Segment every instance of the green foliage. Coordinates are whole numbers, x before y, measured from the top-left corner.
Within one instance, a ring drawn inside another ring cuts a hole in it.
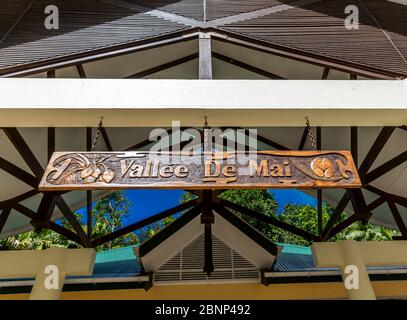
[[[93,238],[97,238],[111,233],[122,228],[123,226],[123,219],[128,217],[130,215],[129,210],[131,204],[123,191],[116,191],[111,193],[107,196],[97,201],[94,206],[92,213],[93,224],[92,235]],[[103,250],[132,245],[140,243],[138,238],[133,232],[104,244],[96,249]]]
[[[116,191],[111,193],[107,196],[95,202],[92,214],[93,226],[92,235],[94,239],[108,234],[123,227],[123,219],[128,217],[130,204],[123,191]],[[33,249],[39,250],[54,247],[59,247],[72,248],[79,247],[79,245],[56,233],[47,229],[43,229],[39,231],[31,231],[0,240],[0,247],[4,249],[14,250]],[[133,232],[104,244],[97,248],[98,251],[136,244],[140,242],[138,238]],[[81,214],[75,213],[76,217],[81,224],[86,233],[87,231],[87,226]],[[73,229],[65,218],[58,220],[64,227],[72,231]]]
[[[266,190],[227,190],[221,194],[221,198],[238,204],[252,210],[263,213],[264,215],[272,217],[277,217],[278,204],[271,194]],[[268,224],[251,217],[243,214],[239,214],[243,219],[267,237],[275,241],[278,241],[277,229]]]
[[[316,235],[319,233],[318,226],[317,210],[315,207],[308,205],[304,205],[286,204],[283,210],[279,216],[279,219],[289,224]],[[308,241],[298,236],[286,231],[280,229],[278,233],[279,237],[278,241],[281,242],[300,245],[309,245]],[[328,221],[333,210],[329,205],[324,205],[322,208],[322,225],[325,226]],[[334,241],[343,239],[344,236],[342,232],[338,234],[329,241]],[[341,221],[346,218],[346,214],[342,214],[341,218],[338,220]]]
[[[221,193],[221,198],[233,202],[271,217],[276,217],[283,221],[314,234],[318,234],[317,209],[308,205],[301,205],[287,204],[277,217],[278,204],[271,193],[266,190],[229,190]],[[93,238],[97,238],[111,233],[123,227],[123,219],[129,216],[130,203],[123,192],[116,191],[95,202],[93,210]],[[79,245],[50,230],[43,229],[38,231],[31,231],[0,240],[0,248],[12,250],[32,249],[39,250],[54,247],[65,247],[72,248],[79,247]],[[356,222],[345,230],[334,237],[331,241],[348,239],[359,240],[391,240],[393,235],[400,234],[394,230],[378,226]],[[137,244],[146,241],[175,220],[175,216],[171,216],[150,225],[135,233],[131,233],[107,243],[97,248],[98,251]],[[309,245],[308,241],[302,238],[251,217],[235,212],[251,225],[273,241],[301,245]],[[323,226],[329,219],[332,208],[326,205],[323,209]],[[193,193],[185,193],[181,199],[182,204],[197,197]],[[75,213],[86,233],[86,222],[80,213]],[[64,217],[60,222],[66,229],[74,230]],[[342,214],[340,221],[346,218],[346,214]]]
[[[344,236],[345,239],[357,240],[358,241],[362,240],[377,241],[381,241],[392,240],[392,236],[400,235],[400,233],[395,230],[390,229],[380,226],[369,224],[363,224],[360,222],[356,222],[348,228],[346,233]]]
[[[185,203],[194,199],[197,199],[198,197],[192,193],[188,192],[186,192],[181,196],[180,203]]]
[[[146,241],[155,235],[167,226],[176,220],[175,216],[170,216],[151,224],[138,231],[138,237],[140,241],[140,243],[142,243]]]
[[[53,231],[46,229],[41,229],[43,230],[26,232],[18,235],[3,239],[0,240],[0,248],[8,250],[40,250],[49,248],[53,247],[74,248],[78,246],[77,244],[56,233]]]
[[[221,194],[221,198],[225,199],[268,216],[275,217],[287,223],[314,234],[318,235],[317,209],[309,205],[303,205],[287,204],[281,213],[277,216],[278,204],[271,193],[266,190],[228,190]],[[329,240],[334,241],[349,239],[359,240],[390,240],[398,232],[386,228],[369,224],[364,225],[358,221]],[[300,245],[309,245],[310,243],[306,240],[289,232],[259,221],[251,217],[235,212],[251,225],[267,237],[273,241],[278,242]],[[324,205],[322,212],[322,217],[323,227],[327,223],[333,210],[329,205]],[[185,202],[196,197],[190,193],[186,193],[180,202]],[[338,222],[343,221],[347,216],[344,212]]]

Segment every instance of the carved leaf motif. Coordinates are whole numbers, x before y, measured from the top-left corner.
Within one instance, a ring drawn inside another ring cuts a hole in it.
[[[311,168],[316,175],[321,178],[332,178],[334,175],[334,168],[332,163],[329,159],[325,158],[315,158],[311,163]]]
[[[60,164],[59,165],[53,173],[52,171],[52,175],[51,179],[59,179],[66,169],[70,164],[72,160],[73,159],[67,158],[69,159],[66,159]]]

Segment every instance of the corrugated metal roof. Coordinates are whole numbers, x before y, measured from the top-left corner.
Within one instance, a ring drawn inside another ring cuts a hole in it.
[[[221,1],[217,0],[206,0],[206,15],[207,21],[226,17],[254,11],[270,7],[288,3],[296,1],[297,0],[249,0],[251,1],[243,0],[225,0]]]
[[[131,246],[109,250],[97,253],[92,277],[83,276],[79,277],[66,277],[70,279],[87,278],[113,278],[132,277],[144,274],[139,258],[134,255],[134,248],[138,246]],[[284,247],[279,255],[273,268],[273,272],[281,272],[285,273],[296,272],[333,271],[339,271],[339,268],[319,268],[315,267],[310,247],[279,243],[278,245]],[[387,270],[398,270],[407,269],[407,266],[382,266],[380,267],[368,267],[367,270]],[[23,279],[0,279],[0,282],[5,281],[13,281],[33,280],[33,278],[25,278]]]
[[[139,258],[134,254],[134,249],[138,246],[134,245],[134,246],[123,247],[100,252],[97,252],[95,262],[94,269],[92,277],[96,278],[107,277],[130,276],[138,275],[142,273],[143,269],[140,262]]]
[[[303,246],[291,244],[280,243],[276,243],[276,245],[282,247],[282,249],[280,253],[284,254],[288,253],[295,254],[301,254],[310,255],[312,254],[311,249],[310,247]]]
[[[130,2],[135,4],[140,5],[153,9],[157,9],[176,14],[183,16],[201,21],[205,20],[204,19],[204,0],[143,0],[127,0]]]
[[[46,0],[36,0],[14,27],[10,22],[16,20],[16,16],[23,14],[25,9],[23,4],[10,6],[11,1],[0,1],[0,12],[1,16],[0,25],[0,38],[6,37],[0,44],[0,68],[2,68],[66,56],[126,43],[143,40],[190,28],[189,26],[148,15],[143,12],[138,12],[118,6],[95,0],[72,0],[68,1],[58,0],[51,2],[59,8],[59,30],[47,30],[44,25],[45,18],[44,9],[50,4]]]
[[[105,251],[97,252],[95,262],[97,264],[105,263],[109,263],[115,261],[135,260],[136,256],[134,254],[134,248],[138,247],[136,245],[132,246],[130,246],[126,247],[113,249]]]
[[[358,4],[359,12],[359,29],[349,30],[345,28],[345,20],[348,15],[343,10],[348,5],[355,5],[355,1],[349,0],[338,1],[334,0],[325,0],[260,17],[234,23],[221,27],[221,29],[269,43],[297,49],[326,57],[399,73],[407,74],[407,30],[406,26],[407,20],[407,6],[392,4],[382,0],[363,0]],[[381,27],[388,30],[384,32]]]
[[[344,9],[348,5],[355,5],[353,0],[322,0],[306,1],[284,0],[128,0],[57,0],[52,3],[60,9],[60,30],[47,30],[44,26],[44,9],[49,3],[45,0],[3,0],[0,4],[0,70],[16,66],[28,66],[32,63],[73,56],[77,54],[92,53],[96,50],[172,34],[199,26],[203,28],[215,26],[217,30],[231,33],[281,48],[298,50],[303,53],[345,64],[373,68],[398,76],[407,76],[407,6],[382,0],[362,0],[357,3],[360,15],[360,28],[356,30],[346,30],[345,25],[346,14]],[[282,8],[265,15],[263,9],[282,7]]]
[[[96,253],[97,255],[93,277],[100,277],[108,275],[113,277],[116,276],[122,276],[127,274],[138,275],[142,270],[139,259],[134,254],[134,246],[133,246]],[[319,268],[315,266],[310,247],[281,243],[277,243],[277,245],[284,247],[277,257],[276,262],[273,268],[273,272],[301,272],[324,271],[340,270],[337,268]],[[407,269],[407,266],[389,266],[373,267],[374,266],[366,268],[369,270],[382,270],[403,269]]]
[[[93,277],[115,277],[133,275],[139,275],[142,271],[142,267],[139,258],[135,256],[134,251],[135,246],[131,246],[109,250],[97,253],[95,263]],[[310,247],[280,243],[276,243],[283,248],[278,257],[273,271],[280,272],[316,271],[327,270],[338,270],[334,268],[316,268],[314,264]]]
[[[139,275],[142,271],[142,267],[138,258],[134,254],[134,246],[131,246],[97,253],[93,277],[115,277],[130,275]],[[273,268],[273,272],[301,272],[324,271],[333,271],[340,270],[337,268],[319,268],[315,266],[310,247],[281,243],[277,243],[278,246],[284,247],[277,257]],[[366,268],[369,270],[382,270],[403,269],[407,269],[407,266],[399,266],[373,267],[374,266]]]

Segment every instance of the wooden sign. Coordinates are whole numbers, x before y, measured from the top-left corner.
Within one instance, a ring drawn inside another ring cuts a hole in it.
[[[39,187],[40,191],[87,190],[102,189],[106,190],[143,188],[172,189],[221,189],[256,188],[357,188],[362,186],[350,152],[346,151],[259,151],[254,153],[232,152],[190,155],[182,152],[163,152],[159,153],[145,152],[55,152],[52,157]]]

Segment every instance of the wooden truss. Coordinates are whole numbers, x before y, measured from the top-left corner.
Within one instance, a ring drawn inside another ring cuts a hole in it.
[[[88,233],[85,232],[73,212],[62,197],[66,192],[48,192],[42,193],[42,199],[36,212],[24,206],[21,202],[41,193],[37,189],[44,170],[19,132],[17,128],[2,128],[5,134],[33,173],[28,172],[0,157],[0,168],[17,179],[32,187],[33,189],[18,196],[0,203],[0,231],[2,230],[12,210],[16,211],[30,219],[32,225],[36,228],[48,228],[85,247],[96,247],[169,216],[194,207],[199,204],[205,206],[202,210],[204,224],[210,224],[211,209],[227,211],[239,212],[297,235],[311,242],[328,240],[356,221],[367,222],[372,215],[373,210],[385,203],[389,206],[391,212],[400,230],[402,239],[407,239],[407,229],[396,205],[407,207],[407,198],[391,194],[369,184],[378,178],[407,161],[407,152],[405,151],[373,170],[369,170],[391,136],[397,128],[393,127],[383,127],[366,156],[359,167],[359,173],[363,184],[362,188],[378,195],[378,199],[368,204],[365,199],[361,189],[351,189],[347,190],[332,213],[328,222],[323,227],[322,222],[322,190],[317,190],[319,234],[313,234],[281,221],[277,218],[269,217],[260,212],[256,212],[237,204],[218,198],[220,192],[194,192],[200,198],[163,211],[143,220],[125,227],[100,238],[92,239],[91,215],[92,211],[92,192],[87,190],[87,211]],[[52,216],[56,206],[75,231],[68,230],[52,221]],[[357,128],[350,128],[351,134],[351,150],[357,164]],[[55,149],[55,128],[48,128],[48,155]],[[273,148],[289,149],[265,137],[258,137],[260,141]],[[338,223],[342,214],[350,202],[355,213],[343,221]],[[135,150],[148,145],[152,141],[146,140],[127,149]],[[109,142],[108,131],[104,129],[103,140]],[[317,134],[318,147],[320,147],[322,134]],[[304,147],[304,134],[300,139],[300,147]],[[90,136],[91,130],[88,130],[87,139],[89,148]],[[316,131],[322,133],[322,127]],[[112,148],[110,142],[105,144]],[[224,141],[225,146],[228,141]]]

